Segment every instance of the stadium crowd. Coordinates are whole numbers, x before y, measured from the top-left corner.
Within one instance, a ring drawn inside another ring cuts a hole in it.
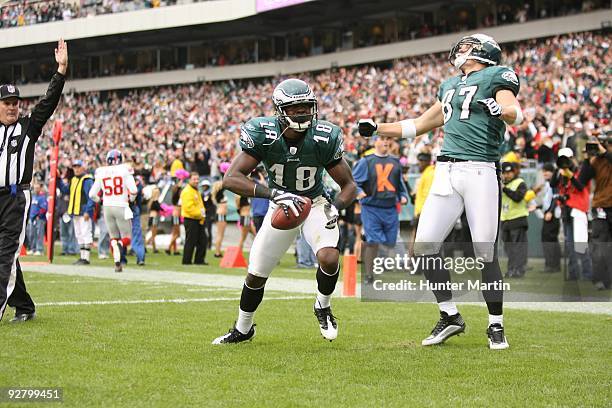
[[[113,148],[119,148],[146,185],[167,182],[180,169],[197,172],[202,177],[214,180],[220,176],[220,170],[236,153],[240,124],[252,117],[273,114],[271,95],[278,78],[257,81],[206,83],[136,90],[121,94],[114,92],[65,95],[54,117],[64,122],[64,137],[60,149],[60,170],[65,172],[76,158],[84,161],[87,168],[92,170],[103,163],[105,153]],[[535,167],[553,166],[562,147],[570,147],[578,163],[583,159],[583,149],[589,138],[609,132],[611,90],[608,84],[612,59],[609,52],[610,36],[604,32],[587,32],[504,45],[504,64],[514,68],[521,80],[520,100],[526,119],[520,126],[508,126],[504,144],[505,160]],[[368,65],[299,75],[313,86],[319,102],[319,117],[336,123],[344,129],[346,157],[352,164],[372,146],[357,134],[355,123],[361,117],[371,117],[387,122],[420,115],[436,98],[438,87],[442,80],[457,73],[446,61],[446,55],[439,54],[397,60],[388,65]],[[440,129],[417,141],[403,142],[392,147],[392,153],[400,157],[408,172],[418,172],[418,154],[424,151],[430,152],[435,161],[444,136]],[[48,179],[50,138],[40,139],[35,174],[41,182]]]
[[[30,0],[22,0],[18,1],[10,1],[0,7],[0,28],[6,28],[23,26],[58,21],[66,21],[78,18],[90,17],[98,15],[160,7],[177,4],[177,0],[131,0],[127,1],[117,0],[94,0],[72,1],[60,0],[52,1]]]

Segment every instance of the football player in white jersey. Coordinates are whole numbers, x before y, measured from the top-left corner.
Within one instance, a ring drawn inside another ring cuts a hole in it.
[[[103,214],[111,239],[110,243],[115,263],[115,272],[122,272],[121,257],[131,242],[131,221],[133,215],[128,203],[135,198],[137,193],[137,187],[130,167],[124,164],[122,155],[119,150],[114,149],[108,152],[106,159],[108,166],[98,168],[95,173],[95,180],[89,194],[90,198],[96,202],[100,201],[100,190],[103,204]]]

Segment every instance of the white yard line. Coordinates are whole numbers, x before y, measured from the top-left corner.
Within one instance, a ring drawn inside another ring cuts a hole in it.
[[[70,306],[93,305],[114,305],[137,304],[147,304],[170,303],[181,303],[204,302],[231,301],[238,302],[239,301],[239,297],[219,297],[217,298],[189,298],[167,299],[152,299],[130,300],[111,300],[89,301],[67,301],[55,302],[37,303],[37,306]],[[267,301],[272,300],[284,300],[307,299],[313,298],[310,296],[284,296],[282,297],[275,297],[263,298]]]
[[[244,276],[238,276],[218,274],[204,274],[158,270],[147,270],[131,268],[126,268],[123,273],[116,273],[106,267],[43,264],[45,265],[23,265],[22,269],[29,272],[48,273],[79,277],[87,277],[109,279],[124,282],[136,282],[167,283],[239,290],[243,287]],[[570,312],[612,315],[612,302],[518,302],[504,304],[504,308],[543,311]],[[266,290],[290,293],[315,295],[316,287],[316,279],[283,278],[272,275],[266,284]],[[335,296],[340,296],[342,284],[338,284]],[[357,297],[360,297],[360,288],[358,284],[357,289]],[[484,303],[468,303],[470,304],[484,306]]]

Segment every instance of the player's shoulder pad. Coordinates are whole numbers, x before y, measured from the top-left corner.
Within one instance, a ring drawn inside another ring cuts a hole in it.
[[[492,76],[499,77],[503,80],[507,82],[516,86],[520,85],[519,79],[515,72],[512,68],[505,66],[493,66],[486,69],[490,70]]]
[[[251,149],[255,147],[255,145],[262,144],[266,138],[265,125],[273,123],[275,126],[277,117],[257,117],[251,119],[242,125],[240,129],[240,145],[244,148]],[[267,127],[271,129],[272,125]]]

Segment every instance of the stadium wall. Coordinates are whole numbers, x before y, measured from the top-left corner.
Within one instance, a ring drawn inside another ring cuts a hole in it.
[[[462,36],[472,32],[461,32],[446,35],[334,53],[292,60],[263,63],[235,65],[187,70],[180,70],[141,74],[68,81],[65,87],[66,92],[80,92],[138,88],[198,82],[246,78],[270,77],[297,73],[322,70],[338,66],[350,66],[424,54],[448,51],[452,43]],[[484,29],[482,31],[496,38],[500,43],[552,36],[572,32],[587,31],[601,29],[604,24],[609,24],[612,19],[612,10],[605,10],[566,17],[553,18],[524,23]],[[23,97],[32,97],[44,94],[47,84],[24,85],[20,87]]]
[[[6,48],[44,43],[48,43],[51,39],[62,38],[66,40],[88,38],[142,31],[161,30],[176,27],[214,23],[244,18],[256,14],[256,0],[212,0],[198,3],[179,5],[102,15],[86,18],[80,18],[68,21],[59,21],[14,28],[2,29],[0,48]]]

